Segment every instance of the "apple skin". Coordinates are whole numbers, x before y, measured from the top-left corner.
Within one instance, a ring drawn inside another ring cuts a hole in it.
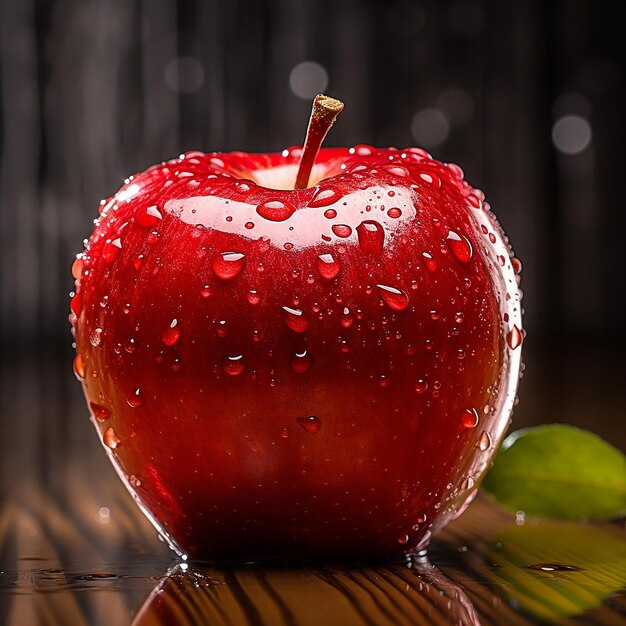
[[[294,181],[301,149],[266,155],[188,153],[130,178],[115,196],[103,202],[93,234],[72,268],[77,288],[70,308],[77,353],[75,364],[96,427],[117,472],[147,515],[178,553],[209,560],[394,558],[426,547],[432,534],[461,512],[473,496],[508,425],[520,372],[521,312],[516,260],[484,197],[465,182],[459,166],[440,164],[419,148],[399,150],[360,147],[320,150],[313,172],[313,186],[302,190],[270,188]]]

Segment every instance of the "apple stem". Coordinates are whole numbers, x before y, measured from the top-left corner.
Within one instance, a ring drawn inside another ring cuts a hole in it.
[[[344,104],[338,100],[319,93],[314,99],[298,171],[295,184],[295,189],[304,189],[308,187],[310,177],[313,166],[321,145],[339,113],[343,110]]]

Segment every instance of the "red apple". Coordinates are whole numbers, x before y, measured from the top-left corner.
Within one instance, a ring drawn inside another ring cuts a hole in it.
[[[435,161],[422,149],[377,149],[363,145],[319,151],[314,121],[298,185],[294,185],[303,150],[295,147],[278,154],[188,153],[128,179],[116,195],[103,203],[92,236],[72,268],[77,288],[71,304],[77,351],[75,363],[96,427],[116,470],[145,513],[179,553],[207,559],[395,557],[426,546],[432,533],[460,512],[474,493],[509,423],[520,366],[521,320],[516,261],[482,193],[465,182],[460,167]]]

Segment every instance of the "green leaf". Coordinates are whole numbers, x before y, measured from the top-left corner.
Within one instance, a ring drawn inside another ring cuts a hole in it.
[[[506,439],[496,457],[494,465],[483,481],[483,487],[497,501],[508,508],[532,516],[557,519],[605,519],[617,516],[626,512],[626,456],[596,435],[568,425],[554,424],[521,430],[512,434]]]

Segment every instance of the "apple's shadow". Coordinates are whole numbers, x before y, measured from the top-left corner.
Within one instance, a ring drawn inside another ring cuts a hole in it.
[[[132,626],[183,625],[239,626],[243,625],[300,626],[373,626],[421,626],[481,626],[476,611],[464,591],[424,559],[417,564],[360,568],[324,567],[286,568],[258,566],[231,568],[206,567],[178,564],[169,571],[152,592],[135,617]]]

